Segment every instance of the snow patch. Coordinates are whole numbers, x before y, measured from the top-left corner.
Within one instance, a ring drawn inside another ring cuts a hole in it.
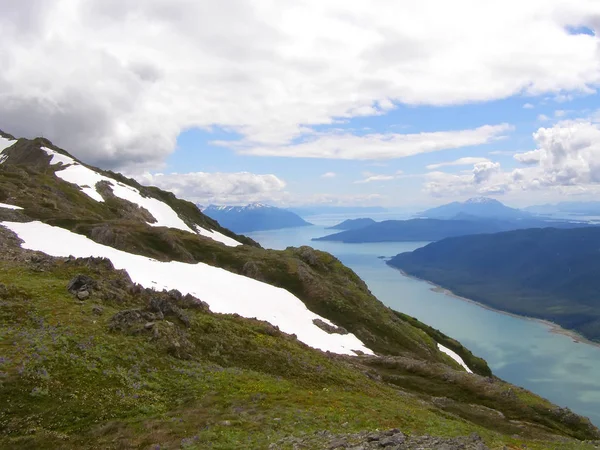
[[[465,364],[463,360],[458,354],[451,350],[438,343],[437,342],[438,349],[442,352],[449,356],[459,364],[469,373],[473,373],[473,371]]]
[[[75,160],[65,155],[59,153],[46,147],[41,147],[42,150],[52,157],[50,163],[51,165],[60,164],[64,165],[77,164]]]
[[[107,182],[112,188],[113,194],[117,197],[131,202],[149,211],[152,216],[156,219],[156,223],[148,223],[152,226],[164,226],[179,229],[193,233],[194,232],[177,214],[173,209],[163,202],[153,198],[143,197],[138,189],[132,187],[100,174],[78,163],[73,159],[44,148],[44,150],[53,156],[51,163],[60,162],[68,165],[63,169],[55,172],[55,175],[67,182],[74,184],[80,187],[83,192],[96,201],[101,202],[105,201],[95,187],[97,183],[103,181]]]
[[[197,225],[194,225],[198,233],[203,236],[208,237],[214,240],[222,243],[227,246],[235,247],[243,244],[217,231],[211,230],[207,230]]]
[[[5,149],[13,145],[16,141],[5,138],[0,136],[0,164],[2,164],[8,157],[8,155],[2,154]]]
[[[41,251],[53,256],[64,257],[71,255],[78,257],[105,257],[111,260],[116,269],[125,269],[133,281],[145,287],[156,289],[177,289],[184,294],[188,293],[208,303],[212,311],[220,313],[236,313],[249,318],[255,317],[277,326],[284,332],[296,334],[299,340],[312,347],[341,354],[355,355],[355,350],[374,355],[354,334],[328,334],[313,324],[314,319],[327,320],[308,310],[299,299],[287,291],[253,279],[202,263],[192,264],[174,261],[170,262],[163,262],[142,256],[128,253],[96,243],[84,236],[76,234],[64,229],[36,221],[27,223],[7,222],[0,222],[4,226],[15,232],[23,241],[22,248]]]
[[[15,210],[22,210],[23,208],[18,206],[2,203],[0,201],[0,208],[3,208]]]

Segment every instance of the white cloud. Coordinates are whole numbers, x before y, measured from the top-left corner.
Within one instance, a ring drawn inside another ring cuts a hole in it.
[[[587,0],[544,0],[492,2],[425,0],[406,6],[406,2],[386,2],[383,8],[364,2],[301,0],[296,2],[155,0],[135,1],[106,0],[2,1],[0,56],[0,125],[11,133],[24,136],[44,135],[92,163],[108,167],[157,167],[174,150],[178,133],[188,128],[218,126],[240,135],[249,154],[322,155],[312,143],[291,145],[310,136],[315,125],[329,125],[352,117],[387,113],[395,104],[446,105],[493,100],[518,95],[553,95],[557,100],[592,92],[600,80],[597,36],[569,35],[565,26],[588,26],[598,31],[596,18],[600,12],[600,2]],[[395,157],[416,151],[400,139],[401,151],[386,147],[385,137],[357,141],[363,148],[358,157],[369,157],[366,147],[374,144],[376,157]],[[332,144],[325,151],[327,158],[337,154],[335,144],[355,143],[352,138],[319,136],[313,142]],[[343,158],[354,154],[342,149]]]
[[[403,175],[403,171],[399,170],[394,173],[395,174],[390,175],[382,174],[373,174],[369,172],[363,173],[364,179],[358,180],[353,183],[357,184],[362,184],[380,181],[388,181],[393,180],[399,178]]]
[[[523,164],[528,165],[538,164],[543,154],[543,151],[539,149],[534,150],[522,153],[518,153],[513,156],[515,160],[516,160]]]
[[[425,167],[429,170],[435,170],[443,167],[450,166],[458,166],[473,165],[477,163],[485,162],[489,162],[489,158],[477,157],[465,157],[452,161],[432,164]]]
[[[529,103],[525,103],[523,106],[524,109],[532,109],[536,107],[533,104]]]
[[[272,202],[280,200],[285,194],[283,190],[287,186],[285,182],[272,174],[260,175],[246,172],[232,173],[212,173],[197,172],[191,173],[152,174],[148,173],[136,177],[142,184],[153,185],[172,192],[178,196],[202,204],[216,203],[221,204],[245,204],[253,202]]]
[[[537,116],[537,120],[541,122],[545,122],[551,120],[549,119],[551,118],[544,114],[540,114]]]
[[[323,174],[322,173],[321,178],[333,178],[337,176],[338,175],[334,172],[327,172]]]
[[[568,112],[564,110],[555,110],[554,115],[555,117],[560,118],[564,117]]]
[[[454,131],[427,132],[411,134],[403,134],[395,133],[379,134],[375,133],[359,136],[347,133],[323,133],[317,134],[304,142],[282,146],[254,145],[250,142],[238,146],[239,153],[254,155],[340,159],[376,160],[400,158],[419,154],[463,147],[480,145],[502,139],[505,133],[513,129],[508,123],[499,125],[486,125],[478,128]],[[230,142],[214,142],[220,145],[231,145]]]
[[[381,181],[389,181],[394,179],[395,177],[392,175],[374,175],[368,177],[364,179],[355,181],[356,184],[368,183],[372,182]]]
[[[532,135],[538,147],[534,150],[514,155],[515,159],[527,166],[509,171],[503,171],[499,163],[493,162],[475,164],[472,172],[457,175],[440,172],[427,173],[426,191],[437,196],[451,195],[498,193],[532,190],[555,190],[562,193],[578,194],[598,192],[600,185],[600,122],[580,119],[560,122],[551,127],[539,129]]]

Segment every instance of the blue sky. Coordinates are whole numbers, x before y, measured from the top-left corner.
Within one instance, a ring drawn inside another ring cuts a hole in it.
[[[92,165],[117,170],[198,203],[241,204],[257,201],[279,205],[339,204],[420,207],[486,194],[514,205],[597,198],[600,193],[600,110],[597,91],[600,86],[600,0],[506,0],[502,2],[463,0],[423,0],[416,2],[325,0],[299,0],[291,3],[260,0],[191,1],[187,0],[147,0],[139,2],[57,0],[49,3],[16,2],[0,19],[3,35],[0,51],[9,68],[0,74],[0,128],[23,137],[44,136]]]
[[[507,99],[451,106],[409,106],[397,104],[394,109],[383,115],[347,119],[333,125],[316,127],[319,131],[344,130],[358,136],[374,133],[400,133],[404,134],[471,129],[484,125],[508,123],[514,128],[503,134],[503,138],[483,144],[419,154],[395,159],[351,160],[293,157],[261,156],[242,154],[221,145],[215,145],[213,141],[238,140],[241,135],[215,127],[204,129],[196,128],[184,131],[178,136],[176,149],[167,160],[164,172],[186,173],[191,170],[206,172],[245,172],[274,174],[287,183],[287,189],[304,198],[311,198],[311,194],[327,193],[333,196],[375,194],[382,197],[372,201],[388,206],[421,206],[446,202],[455,199],[429,195],[422,191],[429,165],[455,161],[461,158],[487,158],[502,165],[506,171],[522,166],[512,155],[537,149],[533,135],[540,127],[550,127],[569,118],[585,117],[597,110],[600,105],[598,94],[566,98],[548,95],[534,96],[515,95]],[[495,196],[501,200],[526,205],[541,201],[553,201],[562,199],[559,195],[520,195]],[[391,180],[356,183],[367,178],[369,174],[395,176]],[[469,169],[471,165],[445,166],[444,172],[458,173]],[[478,194],[474,192],[456,197],[460,199]],[[322,177],[327,173],[336,174],[330,177]]]

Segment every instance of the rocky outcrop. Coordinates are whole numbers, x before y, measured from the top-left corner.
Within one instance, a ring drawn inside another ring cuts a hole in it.
[[[270,445],[269,449],[291,448],[295,449],[308,448],[314,448],[332,450],[378,450],[382,449],[393,450],[420,450],[427,449],[460,450],[489,450],[489,448],[483,441],[479,435],[475,433],[465,437],[451,438],[434,437],[426,435],[422,436],[408,436],[397,429],[382,431],[363,432],[352,434],[334,434],[327,431],[316,432],[315,434],[295,437],[287,437]]]

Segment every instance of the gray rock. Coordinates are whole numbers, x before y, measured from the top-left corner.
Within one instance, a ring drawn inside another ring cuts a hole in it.
[[[96,315],[102,315],[104,311],[104,310],[101,306],[97,305],[94,305],[92,308],[92,313]]]
[[[379,441],[379,445],[382,447],[389,447],[396,446],[402,444],[405,440],[405,436],[401,433],[397,433],[393,435],[388,437],[383,438]]]
[[[80,290],[82,291],[78,291],[76,295],[79,300],[83,300],[87,299],[90,295],[89,291],[85,290]]]
[[[90,276],[80,274],[76,276],[68,283],[67,288],[68,291],[75,295],[81,291],[89,291],[97,288],[97,284]]]
[[[345,328],[332,325],[329,324],[322,320],[317,318],[313,320],[313,324],[330,334],[348,334],[348,332]]]
[[[330,443],[329,448],[331,450],[341,448],[346,448],[348,444],[346,439],[338,438],[339,439],[335,439]]]

